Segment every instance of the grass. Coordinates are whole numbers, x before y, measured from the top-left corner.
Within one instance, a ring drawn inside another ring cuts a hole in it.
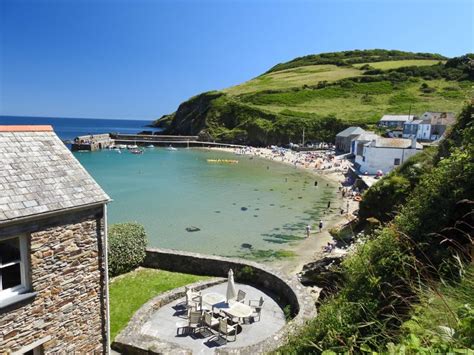
[[[282,70],[265,74],[238,85],[222,90],[231,95],[238,95],[265,90],[278,90],[299,87],[306,85],[315,85],[319,82],[324,81],[332,82],[346,78],[360,76],[364,72],[358,69],[366,63],[355,64],[351,67],[339,67],[335,65],[311,65]],[[372,68],[385,70],[408,66],[420,66],[433,65],[439,63],[439,60],[400,60],[396,61],[389,61],[368,63]]]
[[[326,81],[330,82],[335,81],[349,77],[353,77],[363,74],[359,69],[348,67],[338,67],[334,65],[313,65],[283,70],[266,74],[253,79],[242,84],[225,89],[224,92],[233,95],[238,95],[246,93],[264,90],[271,90],[286,89],[296,87],[300,87],[304,85],[315,85],[321,81]]]
[[[434,288],[428,288],[419,295],[420,299],[420,303],[414,308],[411,318],[402,325],[402,335],[399,343],[408,347],[413,344],[413,339],[416,340],[415,348],[422,348],[429,349],[437,346],[438,354],[440,351],[447,352],[447,348],[456,348],[464,350],[474,345],[474,268],[471,264],[468,268],[461,282],[452,284],[441,285],[434,285]],[[442,331],[443,327],[448,327],[454,329],[456,336],[447,340]],[[440,350],[440,345],[448,347]],[[433,353],[437,352],[433,348]]]
[[[109,287],[110,301],[110,309],[111,339],[114,340],[116,336],[127,324],[133,315],[141,306],[154,297],[162,293],[189,284],[209,278],[206,277],[165,271],[153,269],[140,268],[129,273],[120,276],[112,280]]]
[[[252,95],[246,103],[265,111],[284,114],[285,110],[305,114],[311,113],[323,116],[333,114],[349,122],[362,122],[366,123],[377,122],[383,114],[396,114],[407,113],[411,105],[411,111],[420,114],[426,111],[446,111],[459,112],[464,103],[471,95],[472,89],[465,83],[455,83],[443,80],[431,80],[425,82],[431,87],[436,88],[435,92],[427,94],[420,91],[420,87],[424,80],[420,80],[416,82],[408,82],[398,86],[389,85],[385,82],[365,83],[357,84],[351,88],[344,88],[330,87],[318,90],[303,90],[295,92],[273,93],[259,93]]]
[[[416,59],[412,60],[407,60],[387,61],[367,63],[355,64],[352,66],[359,68],[364,65],[369,64],[372,68],[385,70],[392,69],[409,66],[421,66],[434,65],[440,62],[439,60],[421,59]]]

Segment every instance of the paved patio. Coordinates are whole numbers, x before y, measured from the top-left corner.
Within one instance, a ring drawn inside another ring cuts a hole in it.
[[[154,337],[160,340],[176,344],[181,347],[190,349],[195,354],[213,353],[216,348],[222,348],[226,347],[231,348],[242,347],[255,344],[267,338],[282,328],[286,323],[283,311],[277,303],[269,296],[260,290],[250,286],[236,283],[236,290],[240,289],[247,293],[245,303],[248,304],[248,300],[258,300],[261,296],[265,300],[260,321],[247,324],[242,324],[241,329],[237,336],[237,340],[228,343],[204,330],[191,334],[177,335],[177,323],[181,322],[186,319],[186,312],[181,304],[186,300],[182,298],[165,305],[156,311],[151,317],[142,327],[140,331],[143,335]],[[227,287],[227,283],[223,283],[206,289],[202,291],[202,295],[209,293],[219,293],[225,296]]]

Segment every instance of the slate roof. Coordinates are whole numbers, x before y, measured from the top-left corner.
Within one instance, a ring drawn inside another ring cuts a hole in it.
[[[392,122],[392,121],[396,122],[400,121],[401,122],[406,122],[411,120],[416,116],[412,115],[384,115],[381,119],[380,121],[383,122]]]
[[[359,127],[351,126],[353,127],[349,127],[342,131],[337,134],[336,137],[348,137],[355,134],[361,134],[366,132],[366,131]]]
[[[380,137],[366,144],[366,146],[371,146],[379,148],[401,148],[406,149],[411,147],[412,141],[411,139],[397,138],[386,138]],[[422,149],[423,147],[420,143],[416,143],[416,149]]]
[[[87,172],[53,131],[52,126],[0,126],[0,224],[21,218],[51,212],[59,211],[91,204],[110,202],[109,197]]]
[[[436,112],[426,111],[421,117],[421,118],[424,122],[429,123],[432,125],[447,125],[445,126],[451,125],[455,122],[456,118],[454,113],[450,112]]]

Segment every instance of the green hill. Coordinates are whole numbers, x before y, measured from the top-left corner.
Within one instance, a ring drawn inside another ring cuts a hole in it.
[[[165,115],[153,124],[165,128],[165,133],[200,135],[204,138],[218,141],[256,145],[283,144],[298,140],[304,127],[307,139],[332,141],[337,131],[351,124],[369,126],[377,122],[383,114],[398,114],[411,112],[420,114],[426,111],[450,111],[458,113],[465,101],[471,97],[474,74],[473,54],[450,59],[437,54],[417,53],[381,50],[358,50],[300,57],[286,63],[279,63],[265,73],[244,83],[219,91],[206,92],[193,97],[180,105],[177,111],[170,115]]]

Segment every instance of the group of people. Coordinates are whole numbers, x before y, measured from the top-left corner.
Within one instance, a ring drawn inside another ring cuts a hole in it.
[[[309,238],[311,233],[311,225],[308,224],[306,227],[306,237]],[[321,232],[323,228],[323,222],[321,219],[319,222],[319,232]]]

